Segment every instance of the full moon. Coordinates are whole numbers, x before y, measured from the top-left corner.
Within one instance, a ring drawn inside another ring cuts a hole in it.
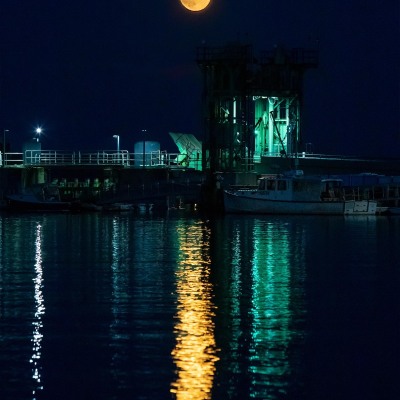
[[[181,4],[187,9],[195,12],[203,10],[208,6],[211,0],[180,0]]]

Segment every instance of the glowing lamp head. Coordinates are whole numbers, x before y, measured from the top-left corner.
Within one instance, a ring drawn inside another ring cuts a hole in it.
[[[36,136],[35,134],[34,140],[36,139],[37,142],[39,142],[39,138],[41,133],[42,133],[42,129],[41,127],[37,127],[35,130]]]

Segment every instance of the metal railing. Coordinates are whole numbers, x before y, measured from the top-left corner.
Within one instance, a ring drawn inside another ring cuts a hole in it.
[[[23,153],[0,153],[0,163],[1,167],[29,166],[67,166],[78,165],[119,166],[137,168],[146,168],[151,167],[156,168],[171,167],[169,168],[187,167],[191,166],[197,169],[201,166],[201,160],[197,159],[191,159],[185,155],[180,153],[168,153],[165,151],[159,151],[134,153],[130,153],[126,150],[117,151],[113,150],[105,150],[89,152],[53,150],[27,150]]]
[[[47,165],[121,165],[125,166],[129,165],[129,153],[125,150],[117,152],[104,150],[103,151],[89,152],[85,152],[75,151],[71,152],[67,151],[47,150],[26,150],[23,156],[24,165],[36,165],[38,166]]]
[[[0,152],[0,164],[3,168],[4,167],[8,165],[12,166],[23,165],[23,153],[4,153]]]

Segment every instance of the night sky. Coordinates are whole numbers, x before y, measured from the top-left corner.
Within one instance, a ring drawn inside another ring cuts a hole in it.
[[[147,129],[147,140],[159,141],[162,149],[177,151],[167,132],[191,133],[202,140],[201,109],[201,73],[195,61],[196,47],[202,45],[217,46],[236,41],[253,45],[254,51],[272,50],[274,46],[318,48],[320,52],[320,66],[306,73],[303,141],[313,143],[313,151],[319,153],[400,157],[400,81],[399,64],[400,42],[400,13],[398,0],[373,1],[369,0],[340,1],[336,0],[213,0],[206,12],[192,13],[184,9],[178,0],[67,0],[2,0],[0,6],[0,65],[1,69],[0,128],[9,130],[7,137],[13,151],[21,151],[23,142],[32,138],[37,124],[43,127],[42,148],[56,150],[94,150],[115,148],[114,134],[120,135],[121,148],[134,152],[134,143],[143,139],[142,129]]]

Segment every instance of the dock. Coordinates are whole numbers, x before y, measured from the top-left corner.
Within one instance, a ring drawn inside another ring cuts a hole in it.
[[[201,186],[204,180],[203,173],[193,168],[188,168],[183,162],[178,162],[179,154],[159,151],[143,155],[122,150],[117,152],[104,150],[91,152],[44,150],[29,150],[22,153],[6,153],[2,161],[0,171],[0,187],[2,200],[6,195],[24,192],[27,188],[37,185],[46,185],[57,187],[62,201],[80,201],[104,204],[115,202],[127,202],[133,204],[153,204],[171,206],[184,204],[192,206],[199,203]]]

